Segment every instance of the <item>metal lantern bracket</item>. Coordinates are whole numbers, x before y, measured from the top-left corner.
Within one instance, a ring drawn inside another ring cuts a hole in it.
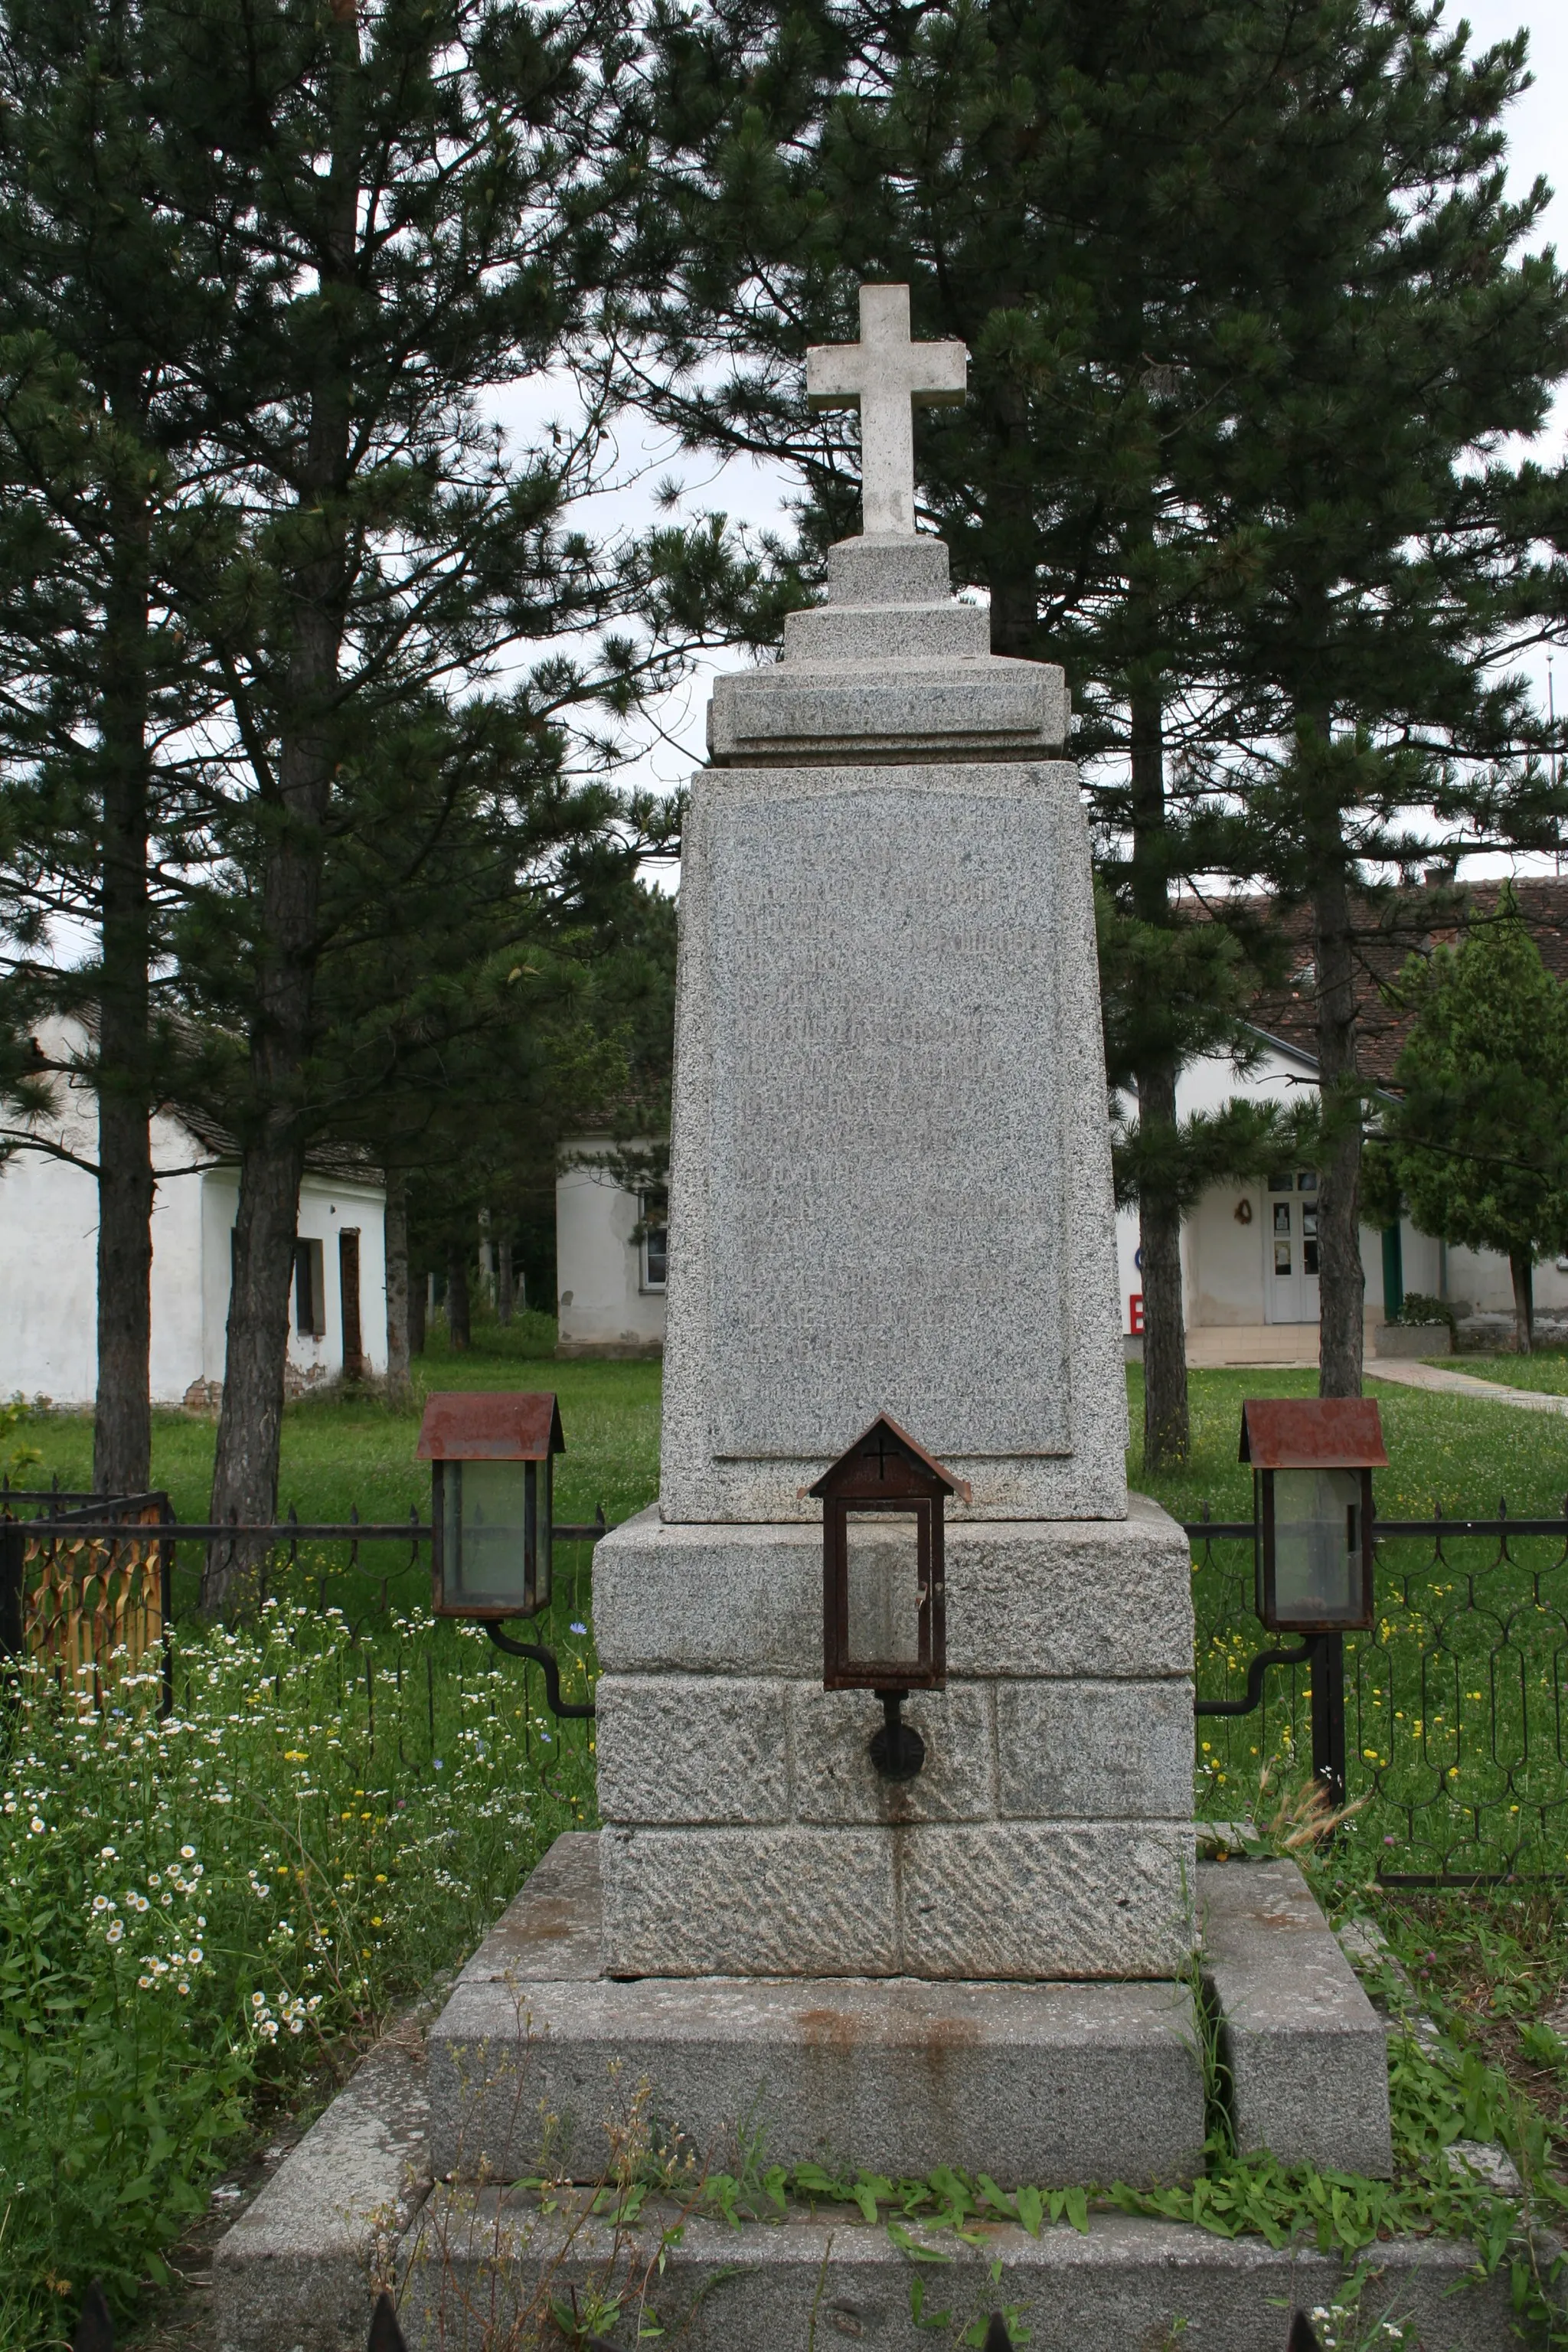
[[[522,1658],[539,1665],[543,1675],[547,1703],[552,1714],[557,1720],[592,1719],[597,1715],[595,1700],[577,1703],[562,1699],[558,1662],[552,1651],[542,1644],[517,1641],[503,1632],[495,1619],[483,1620],[490,1642],[508,1655]]]

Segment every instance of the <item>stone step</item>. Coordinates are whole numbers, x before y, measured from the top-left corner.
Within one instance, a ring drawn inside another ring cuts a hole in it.
[[[1192,1990],[1183,1983],[942,1982],[903,1978],[607,1979],[599,1971],[595,1927],[598,1909],[597,1839],[578,1832],[560,1841],[461,1977],[428,2040],[433,2160],[437,2176],[469,2181],[525,2179],[545,2169],[584,2183],[605,2177],[629,2129],[683,2143],[700,2168],[736,2172],[746,2160],[910,2176],[946,2164],[1010,2185],[1121,2180],[1137,2186],[1191,2178],[1200,2167],[1205,2117]]]
[[[399,2318],[411,2352],[449,2352],[456,2343],[529,2344],[549,2307],[572,2305],[619,2345],[655,2331],[695,2352],[819,2352],[845,2338],[884,2352],[927,2352],[939,2324],[942,2342],[1000,2308],[1038,2352],[1159,2352],[1187,2343],[1209,2352],[1282,2352],[1292,2309],[1330,2304],[1351,2266],[1306,2244],[1275,2251],[1260,2239],[1224,2240],[1189,2225],[1111,2214],[1091,2216],[1087,2232],[1047,2223],[1037,2238],[1013,2223],[967,2224],[963,2235],[910,2225],[900,2245],[887,2227],[836,2207],[734,2225],[667,2206],[645,2206],[634,2227],[618,2231],[567,2197],[547,2211],[527,2192],[438,2186],[399,2248]],[[1505,2273],[1474,2284],[1475,2249],[1466,2242],[1426,2239],[1378,2244],[1361,2308],[1367,2323],[1388,2315],[1410,2324],[1426,2352],[1496,2352],[1514,2339]]]

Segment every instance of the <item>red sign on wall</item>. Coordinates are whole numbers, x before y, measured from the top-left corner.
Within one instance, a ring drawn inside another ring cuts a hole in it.
[[[1136,1293],[1129,1295],[1129,1336],[1142,1336],[1143,1332],[1143,1296]]]

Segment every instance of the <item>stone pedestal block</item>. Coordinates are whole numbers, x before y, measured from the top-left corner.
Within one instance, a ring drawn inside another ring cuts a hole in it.
[[[1193,1944],[1191,1558],[1182,1532],[1156,1507],[1136,1497],[1127,1519],[1060,1523],[961,1521],[952,1531],[947,1560],[949,1682],[908,1701],[907,1717],[926,1742],[925,1766],[912,1781],[889,1783],[872,1766],[868,1746],[882,1717],[873,1694],[821,1689],[821,1537],[810,1527],[673,1526],[647,1512],[601,1542],[595,1567],[599,1794],[605,1834],[605,1964],[614,1977],[780,1974],[1004,1979],[1147,1979],[1178,1974]]]

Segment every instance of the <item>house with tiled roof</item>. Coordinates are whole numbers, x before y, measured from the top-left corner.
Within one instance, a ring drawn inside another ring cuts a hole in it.
[[[1184,1303],[1191,1353],[1201,1360],[1316,1360],[1318,1310],[1317,1171],[1303,1168],[1258,1182],[1215,1184],[1198,1202],[1183,1227]],[[1460,940],[1468,923],[1493,912],[1502,886],[1494,880],[1456,887],[1447,871],[1433,868],[1423,885],[1358,903],[1353,918],[1359,1066],[1372,1082],[1389,1088],[1413,1015],[1398,982],[1410,957]],[[1290,944],[1284,982],[1254,999],[1248,1025],[1258,1050],[1255,1066],[1238,1075],[1226,1056],[1200,1058],[1186,1067],[1178,1084],[1178,1111],[1183,1118],[1237,1096],[1287,1102],[1318,1084],[1316,982],[1308,909],[1272,910],[1254,905],[1250,911],[1274,924]],[[1368,1331],[1384,1320],[1399,1294],[1415,1291],[1445,1299],[1476,1337],[1504,1338],[1513,1326],[1512,1282],[1505,1257],[1452,1246],[1416,1232],[1407,1216],[1395,1230],[1363,1227]],[[1537,877],[1515,882],[1514,893],[1549,971],[1568,982],[1568,877]],[[1124,1328],[1133,1353],[1142,1320],[1137,1212],[1118,1215],[1118,1247]],[[1542,1338],[1568,1320],[1568,1260],[1538,1267],[1534,1300]]]

